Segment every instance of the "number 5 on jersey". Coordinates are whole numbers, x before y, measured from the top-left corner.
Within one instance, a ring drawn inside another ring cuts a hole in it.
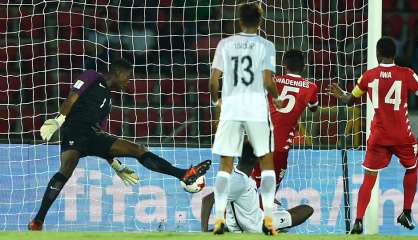
[[[390,104],[394,105],[394,110],[398,112],[401,102],[401,97],[402,81],[395,80],[392,85],[388,91],[384,99],[385,104]],[[372,103],[374,108],[377,109],[379,108],[379,79],[374,79],[372,82],[368,83],[368,88],[369,86],[372,90]]]
[[[299,91],[300,89],[296,87],[284,86],[280,95],[280,100],[283,101],[288,100],[287,106],[278,110],[278,111],[282,113],[289,113],[294,108],[296,101],[295,95],[287,94],[292,92],[295,93],[299,93]]]

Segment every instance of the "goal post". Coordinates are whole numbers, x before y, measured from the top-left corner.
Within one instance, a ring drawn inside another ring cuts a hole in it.
[[[382,32],[382,0],[369,0],[368,7],[368,23],[367,54],[367,69],[375,68],[378,64],[376,56],[376,46],[377,42],[381,36]],[[364,219],[365,233],[368,234],[377,234],[379,231],[378,210],[379,206],[379,173],[372,191],[370,202],[366,210]],[[373,118],[374,114],[374,109],[369,96],[367,96],[366,126],[366,132],[367,140],[370,134],[371,122]]]

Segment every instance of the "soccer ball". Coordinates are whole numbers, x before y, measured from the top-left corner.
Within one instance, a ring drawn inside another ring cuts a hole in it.
[[[180,183],[183,188],[186,192],[192,193],[196,193],[201,191],[205,186],[205,176],[199,176],[201,177],[197,178],[195,182],[189,185],[186,185],[182,180]]]

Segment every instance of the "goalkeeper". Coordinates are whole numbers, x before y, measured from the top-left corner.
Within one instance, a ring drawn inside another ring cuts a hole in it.
[[[205,174],[210,167],[212,161],[208,160],[188,169],[182,169],[174,167],[167,161],[148,151],[146,147],[110,135],[102,131],[111,109],[111,89],[120,90],[126,89],[128,82],[131,77],[132,65],[122,59],[116,61],[111,64],[109,72],[102,74],[92,70],[87,70],[78,77],[69,95],[62,105],[59,114],[56,118],[45,121],[40,130],[42,139],[48,141],[59,128],[61,132],[61,165],[59,170],[50,180],[42,200],[40,209],[35,217],[28,225],[28,230],[42,230],[44,219],[49,209],[72,174],[77,165],[80,158],[87,156],[96,156],[106,159],[126,184],[136,184],[140,180],[131,169],[122,166],[115,157],[130,157],[135,158],[144,166],[150,170],[173,176],[187,184],[191,184],[199,177]]]

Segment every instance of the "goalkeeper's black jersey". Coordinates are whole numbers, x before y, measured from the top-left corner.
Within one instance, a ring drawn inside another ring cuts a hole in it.
[[[92,70],[87,70],[79,76],[73,86],[72,90],[79,94],[79,98],[74,104],[70,112],[67,117],[63,127],[79,130],[86,127],[90,128],[95,127],[104,129],[106,125],[108,116],[111,109],[111,94],[110,89],[106,84],[102,74]]]

